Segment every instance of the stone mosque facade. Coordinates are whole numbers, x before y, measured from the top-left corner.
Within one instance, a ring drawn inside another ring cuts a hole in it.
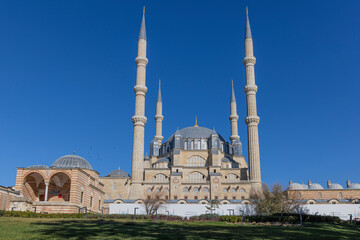
[[[247,126],[248,154],[248,162],[243,155],[242,146],[238,132],[238,118],[235,94],[233,86],[230,95],[230,114],[229,118],[231,129],[229,142],[221,134],[212,129],[198,125],[196,120],[194,126],[178,129],[165,141],[162,132],[162,123],[164,118],[162,110],[162,100],[160,82],[156,106],[156,134],[150,144],[150,156],[144,154],[144,136],[147,119],[145,115],[145,99],[147,91],[146,83],[147,49],[147,42],[144,11],[138,41],[138,55],[135,59],[137,70],[135,91],[135,113],[132,119],[134,130],[133,135],[132,168],[131,175],[121,169],[117,169],[102,177],[95,171],[87,160],[74,154],[61,157],[50,166],[38,165],[17,168],[17,174],[15,187],[6,187],[0,186],[0,209],[24,211],[75,213],[84,210],[99,213],[107,213],[109,204],[140,203],[145,199],[155,195],[160,196],[162,200],[168,203],[200,203],[205,204],[214,198],[224,204],[239,203],[249,203],[249,197],[251,192],[261,191],[261,181],[258,126],[260,120],[257,114],[256,93],[258,88],[255,82],[254,68],[256,60],[253,53],[253,43],[248,14],[246,14],[245,41],[244,39],[245,55],[243,62],[245,68],[246,84],[244,88],[246,96],[247,115],[245,122]],[[309,204],[320,203],[360,203],[360,184],[347,182],[347,190],[339,184],[328,182],[328,188],[324,189],[320,184],[309,181],[308,185],[290,182],[288,191],[296,195],[300,202]]]
[[[191,203],[208,202],[211,198],[228,203],[239,203],[248,201],[250,192],[261,189],[261,181],[258,130],[259,119],[257,115],[256,100],[257,87],[255,83],[254,68],[256,60],[253,54],[253,43],[248,15],[246,20],[245,41],[245,56],[243,60],[246,73],[246,83],[245,90],[247,102],[247,116],[245,120],[248,130],[249,159],[247,163],[242,153],[242,145],[238,132],[238,119],[235,95],[233,87],[231,92],[229,105],[230,113],[231,136],[229,142],[213,129],[206,128],[197,124],[182,129],[178,129],[165,141],[162,132],[162,123],[164,118],[162,110],[162,100],[160,82],[156,106],[156,134],[150,144],[150,156],[144,154],[144,135],[147,119],[145,115],[145,98],[147,91],[146,83],[147,49],[147,41],[145,23],[145,15],[143,15],[138,42],[138,55],[135,59],[137,70],[136,84],[134,88],[135,94],[135,113],[132,120],[134,126],[132,168],[131,178],[127,173],[119,169],[114,171],[105,177],[101,177],[101,181],[105,184],[105,203],[122,202],[135,202],[160,192],[166,202],[179,203]]]

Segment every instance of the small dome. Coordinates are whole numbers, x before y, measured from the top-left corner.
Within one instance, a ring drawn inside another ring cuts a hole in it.
[[[291,191],[292,190],[304,190],[304,186],[302,184],[296,183],[291,183],[289,187]]]
[[[329,189],[343,189],[343,188],[340,184],[336,183],[333,183],[329,185],[328,188]]]
[[[31,165],[33,166],[29,166],[26,168],[33,169],[45,169],[50,168],[48,166],[44,165]]]
[[[360,184],[358,183],[352,183],[351,185],[350,183],[349,189],[360,189]]]
[[[126,172],[125,171],[120,169],[117,169],[112,171],[105,177],[130,177],[130,175]]]
[[[309,189],[313,190],[320,189],[318,190],[323,189],[324,189],[320,184],[316,183],[312,183],[309,188]]]
[[[75,155],[67,155],[62,157],[61,157],[55,161],[51,167],[54,168],[62,168],[66,169],[71,168],[80,168],[92,170],[92,168],[89,162],[83,158],[79,156]]]

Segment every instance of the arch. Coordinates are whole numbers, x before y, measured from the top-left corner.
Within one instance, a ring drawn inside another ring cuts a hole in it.
[[[245,193],[247,191],[243,188],[241,188],[240,191],[241,193]]]
[[[208,187],[204,187],[203,190],[203,192],[209,192],[209,188]]]
[[[320,192],[318,192],[318,198],[321,199],[322,197],[322,193]]]
[[[318,202],[314,199],[310,199],[306,201],[306,204],[315,204]]]
[[[242,200],[242,202],[240,203],[244,204],[248,204],[252,203],[248,200]]]
[[[184,166],[191,167],[205,167],[209,164],[207,164],[207,160],[202,157],[198,155],[192,155],[194,156],[190,156],[186,161],[184,165]]]
[[[206,177],[203,173],[199,172],[195,171],[197,172],[192,172],[187,175],[185,179],[185,182],[194,183],[202,183],[206,182]]]
[[[328,201],[330,202],[328,203],[333,204],[337,204],[340,202],[336,199],[332,199]]]
[[[48,179],[49,179],[49,182],[51,178],[55,175],[59,173],[62,173],[67,175],[69,179],[70,178],[71,180],[71,176],[68,172],[61,170],[57,170],[59,171],[54,172],[50,175]]]
[[[155,174],[151,180],[151,182],[155,182],[160,183],[158,182],[162,183],[166,183],[169,182],[169,177],[166,175],[162,173],[157,173],[159,174]]]
[[[227,187],[226,189],[225,187],[223,190],[224,193],[227,193],[228,191]]]
[[[41,175],[45,182],[46,178],[47,179],[45,175],[44,176],[43,172],[39,171],[30,171],[32,172],[27,172],[29,173],[25,174],[22,180],[23,184],[24,183],[26,178],[30,175],[33,174],[37,174]]]
[[[193,190],[193,192],[199,192],[199,188],[198,187],[194,187]]]
[[[189,188],[188,187],[184,187],[182,191],[185,192],[189,192]]]
[[[45,190],[46,188],[45,183],[45,179],[43,175],[38,172],[31,172],[24,177],[22,187],[22,191],[23,195],[28,197],[34,201],[45,201]]]
[[[48,197],[48,201],[68,201],[70,200],[70,196],[71,180],[68,174],[67,174],[63,172],[58,172],[50,176],[49,184]]]

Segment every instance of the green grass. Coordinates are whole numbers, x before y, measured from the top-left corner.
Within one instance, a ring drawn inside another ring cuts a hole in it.
[[[96,219],[92,220],[52,219],[42,219],[12,218],[2,217],[0,220],[0,239],[139,239],[143,240],[152,239],[244,239],[299,239],[303,240],[314,239],[360,239],[360,231],[348,225],[332,224],[306,224],[304,228],[297,227],[246,225],[232,224],[221,222],[208,223],[202,222],[160,222],[156,223],[152,221],[144,220],[131,221],[127,220],[102,220]]]

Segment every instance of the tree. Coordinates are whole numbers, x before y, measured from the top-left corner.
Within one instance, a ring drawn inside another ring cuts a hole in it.
[[[270,190],[267,184],[263,183],[262,187],[263,189],[262,193],[256,192],[250,192],[250,201],[254,207],[254,209],[257,215],[269,215],[277,213],[294,213],[299,212],[300,206],[298,201],[296,192],[292,191],[293,192],[284,191],[281,185],[277,183],[274,184],[271,191]]]
[[[160,191],[156,191],[146,192],[144,194],[145,198],[144,198],[143,202],[147,215],[154,215],[158,209],[160,209],[165,200],[163,199],[164,193],[163,191],[159,190]]]

